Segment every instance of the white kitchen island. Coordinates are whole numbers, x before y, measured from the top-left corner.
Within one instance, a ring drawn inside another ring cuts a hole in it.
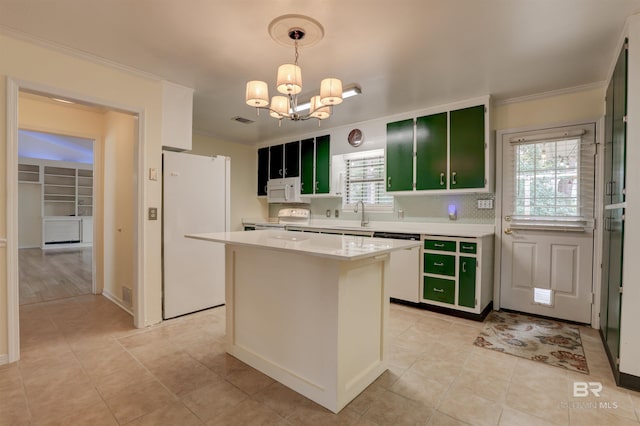
[[[261,231],[199,234],[187,237],[226,243],[226,326],[227,352],[285,385],[332,411],[337,413],[385,371],[386,324],[388,317],[389,301],[386,286],[390,252],[419,246],[421,242],[270,230]]]

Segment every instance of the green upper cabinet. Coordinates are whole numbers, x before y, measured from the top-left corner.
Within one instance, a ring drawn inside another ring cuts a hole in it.
[[[300,166],[301,186],[301,194],[313,194],[314,190],[314,169],[315,157],[314,148],[315,144],[313,138],[301,140],[301,150],[300,154],[301,162]]]
[[[489,96],[481,100],[464,102],[470,107],[455,109],[442,108],[440,112],[416,118],[387,123],[386,162],[387,192],[404,191],[429,191],[484,192],[491,191],[492,179],[492,159],[487,125]]]
[[[620,53],[612,76],[613,84],[612,127],[612,170],[611,181],[609,189],[612,204],[621,203],[625,201],[624,189],[625,187],[626,124],[627,108],[627,74],[628,50],[625,42],[625,45]]]
[[[284,177],[298,177],[300,168],[300,143],[297,141],[293,142],[287,143],[284,146]]]
[[[328,135],[316,137],[315,172],[315,194],[329,194],[330,190],[330,136]]]
[[[450,176],[449,189],[485,188],[485,149],[486,145],[485,136],[485,105],[479,105],[450,112]]]
[[[447,189],[447,112],[437,114],[417,118],[416,123],[416,190],[426,190]]]
[[[320,136],[320,137],[305,139],[300,142],[300,166],[301,188],[301,194],[305,195],[322,194],[330,194],[330,135]]]
[[[284,163],[283,161],[284,145],[275,145],[269,147],[270,156],[269,165],[269,179],[278,179],[284,177]]]
[[[258,171],[257,196],[263,196],[267,195],[267,183],[269,176],[269,147],[259,148],[257,153],[258,155]]]
[[[402,191],[409,191],[413,189],[413,169],[414,135],[414,119],[410,119],[387,124],[386,159],[386,164],[387,192]]]

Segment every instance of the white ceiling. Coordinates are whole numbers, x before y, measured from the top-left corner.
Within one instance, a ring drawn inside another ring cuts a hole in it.
[[[93,164],[93,140],[62,135],[24,130],[18,130],[18,155],[22,158],[30,158],[52,160],[70,162],[75,162]]]
[[[283,122],[281,127],[267,114],[255,115],[255,111],[244,103],[245,82],[252,79],[267,80],[273,95],[277,65],[293,61],[293,51],[274,42],[268,34],[268,25],[276,17],[286,14],[302,14],[316,19],[324,26],[325,36],[321,42],[300,52],[305,94],[318,90],[320,79],[330,76],[341,78],[345,84],[358,83],[364,95],[349,99],[335,108],[334,117],[321,123],[324,129],[489,94],[498,99],[506,99],[601,82],[606,79],[627,17],[640,11],[640,0],[269,0],[188,0],[137,0],[133,1],[77,0],[0,0],[0,27],[14,34],[18,33],[49,41],[154,74],[168,80],[194,88],[194,130],[227,140],[248,143],[312,132],[317,129],[315,120],[303,123]],[[230,120],[236,115],[256,120],[253,124],[245,125]]]

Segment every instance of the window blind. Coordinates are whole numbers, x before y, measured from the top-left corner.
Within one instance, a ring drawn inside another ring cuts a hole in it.
[[[393,196],[386,194],[385,181],[384,177],[385,175],[384,154],[377,156],[369,156],[365,158],[351,158],[346,160],[345,187],[345,198],[344,207],[350,207],[361,201],[369,208],[378,208],[382,209],[389,208],[393,208]]]

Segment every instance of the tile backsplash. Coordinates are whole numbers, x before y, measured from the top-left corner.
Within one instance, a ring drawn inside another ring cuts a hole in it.
[[[495,219],[495,200],[493,209],[477,209],[477,199],[489,199],[494,200],[495,196],[492,192],[483,194],[458,194],[436,195],[406,196],[394,196],[394,212],[377,212],[367,211],[366,214],[369,220],[376,221],[434,222],[450,222],[448,215],[449,206],[454,205],[457,212],[457,222],[464,223],[493,224]],[[331,213],[331,218],[335,218],[334,211],[339,210],[339,219],[346,220],[359,220],[361,216],[350,210],[342,210],[342,198],[334,197],[332,198],[318,198],[312,199],[310,205],[312,219],[328,219],[326,215],[328,209]],[[269,204],[269,217],[276,217],[279,209],[284,206],[280,204]]]

